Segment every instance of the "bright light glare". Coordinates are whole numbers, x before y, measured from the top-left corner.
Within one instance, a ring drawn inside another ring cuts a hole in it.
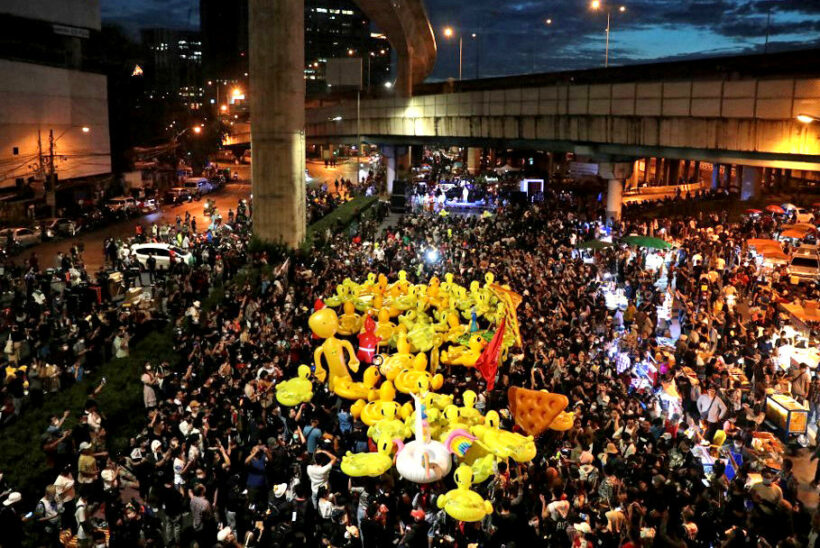
[[[425,254],[425,256],[426,260],[430,263],[434,263],[438,261],[440,255],[438,250],[436,249],[429,249]]]
[[[619,9],[619,11],[623,13],[624,12],[626,11],[626,7],[624,6],[620,6]]]
[[[595,10],[600,9],[601,5],[601,2],[598,0],[593,0],[590,5],[591,7],[591,9]]]
[[[815,117],[805,114],[799,114],[796,118],[797,118],[797,120],[803,123],[808,124],[813,122],[817,119]]]
[[[83,126],[82,128],[82,132],[84,133],[88,133],[90,132],[90,128],[86,126]]]
[[[392,88],[393,85],[391,81],[390,83],[389,81],[384,83],[384,87],[388,89]]]
[[[196,134],[200,134],[202,130],[202,128],[198,126],[196,126],[193,128],[193,132]]]
[[[553,19],[549,18],[545,20],[547,25],[551,25],[552,24],[552,20]]]
[[[449,38],[453,36],[454,32],[453,28],[448,26],[444,28],[444,36],[447,38]]]

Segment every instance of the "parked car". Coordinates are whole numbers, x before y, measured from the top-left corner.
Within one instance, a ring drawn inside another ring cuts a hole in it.
[[[10,236],[15,245],[19,245],[21,247],[28,247],[36,245],[41,242],[41,233],[39,229],[33,229],[21,227],[19,228],[7,228],[0,231],[0,246],[6,247],[6,246]]]
[[[813,213],[809,210],[795,205],[791,203],[784,203],[781,207],[786,211],[794,216],[797,223],[811,223],[814,217]]]
[[[156,270],[162,270],[168,269],[171,263],[171,257],[186,264],[190,265],[194,265],[194,258],[192,254],[178,247],[162,243],[145,243],[131,245],[131,251],[136,259],[143,267],[147,267],[147,261],[150,256],[154,256],[156,260]]]
[[[175,204],[179,204],[191,200],[191,196],[190,192],[187,188],[181,187],[174,187],[169,190],[165,197],[166,203]]]
[[[45,228],[45,233],[40,235],[45,239],[51,239],[62,236],[65,237],[70,237],[76,235],[78,228],[76,224],[73,220],[65,218],[49,218],[40,221],[40,226]]]
[[[797,248],[789,263],[787,270],[788,275],[796,278],[801,281],[815,281],[820,279],[820,258],[816,246],[802,246]]]
[[[137,202],[138,209],[141,213],[145,214],[155,212],[159,210],[159,205],[156,199],[152,198],[145,198]]]
[[[132,214],[138,211],[136,200],[131,197],[116,197],[111,199],[106,202],[106,205],[111,212],[116,213]]]

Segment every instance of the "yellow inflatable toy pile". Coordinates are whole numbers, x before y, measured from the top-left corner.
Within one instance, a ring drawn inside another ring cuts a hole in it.
[[[516,421],[530,436],[501,429],[498,412],[482,414],[476,393],[468,389],[458,400],[451,393],[440,393],[445,381],[438,367],[476,367],[476,362],[486,364],[488,348],[499,353],[494,357],[500,365],[513,345],[521,345],[516,310],[522,299],[507,286],[498,285],[492,272],[465,287],[457,283],[451,273],[429,279],[428,284],[413,284],[403,270],[392,284],[384,275],[369,274],[362,284],[346,278],[308,321],[312,332],[322,341],[314,354],[314,377],[320,382],[327,382],[329,389],[340,397],[356,401],[351,406],[351,414],[367,426],[367,436],[378,446],[376,452],[354,454],[349,452],[342,458],[342,472],[353,477],[377,477],[395,467],[401,478],[418,483],[432,483],[447,476],[456,462],[455,481],[458,487],[438,497],[438,506],[459,521],[478,521],[493,511],[490,503],[470,489],[472,484],[483,482],[495,473],[498,461],[528,462],[536,456],[535,438],[544,429],[562,430],[572,427],[573,415],[564,412],[566,398],[560,395],[513,393],[510,402]],[[277,386],[277,399],[286,406],[309,400],[312,394],[309,368],[300,366],[299,376]],[[359,363],[353,344],[364,331],[368,322],[372,340],[368,347],[373,365],[364,370],[360,382],[352,377],[359,372]],[[537,422],[533,403],[549,403],[546,427]],[[374,336],[378,337],[377,354],[373,356]],[[504,336],[493,337],[505,325]]]

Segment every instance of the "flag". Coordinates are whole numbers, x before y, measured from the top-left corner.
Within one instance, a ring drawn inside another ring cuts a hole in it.
[[[491,341],[485,348],[475,364],[476,369],[480,372],[487,383],[487,390],[490,391],[494,388],[495,377],[497,372],[499,359],[506,325],[506,318],[503,318]]]
[[[510,326],[515,337],[515,344],[521,348],[522,342],[518,322],[517,314],[516,310],[523,300],[521,295],[500,285],[494,283],[490,285],[490,290],[495,294],[497,298],[505,304],[505,318],[510,321]]]

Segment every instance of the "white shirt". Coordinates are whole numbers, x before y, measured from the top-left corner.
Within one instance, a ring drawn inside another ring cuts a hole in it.
[[[328,481],[332,464],[328,462],[325,466],[321,466],[314,464],[308,466],[306,471],[311,483],[311,490],[314,494],[318,493],[319,488],[328,485]]]

